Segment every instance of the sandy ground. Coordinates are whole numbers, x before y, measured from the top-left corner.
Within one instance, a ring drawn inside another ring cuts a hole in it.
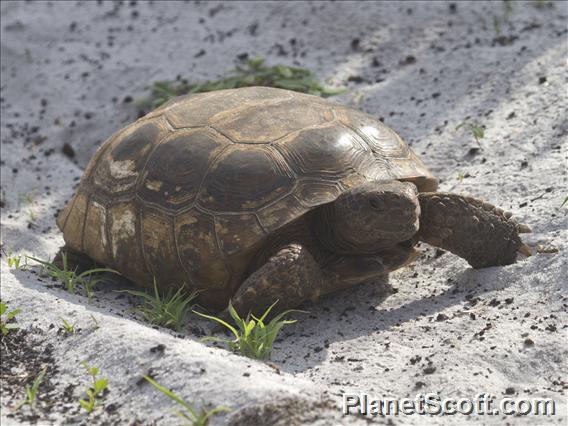
[[[52,259],[63,241],[53,217],[71,195],[91,154],[112,133],[138,116],[135,100],[143,97],[150,82],[182,75],[193,80],[214,79],[234,66],[237,55],[262,56],[270,63],[305,66],[333,84],[348,86],[349,92],[335,99],[370,113],[398,131],[441,179],[441,189],[482,197],[506,209],[535,231],[524,238],[536,254],[511,266],[473,270],[461,259],[423,246],[424,254],[415,264],[391,275],[389,281],[337,294],[305,309],[311,311],[278,340],[270,363],[256,362],[198,342],[208,324],[193,318],[182,334],[147,326],[132,310],[132,300],[111,290],[128,286],[124,282],[100,289],[91,303],[85,296],[71,295],[33,272],[9,270],[3,255],[1,297],[10,307],[23,309],[17,320],[22,330],[2,343],[2,424],[177,424],[173,403],[140,379],[146,373],[197,405],[227,405],[233,412],[215,418],[213,424],[337,424],[373,422],[379,424],[566,424],[567,356],[567,208],[560,206],[567,194],[567,3],[538,2],[512,3],[510,11],[503,2],[280,3],[72,2],[1,2],[1,114],[2,242],[4,250]],[[552,398],[557,402],[555,416],[389,416],[363,419],[340,413],[341,394],[348,392],[395,398],[414,397],[416,393],[436,392],[443,398],[471,398],[484,391],[498,398]],[[77,402],[88,380],[80,361],[98,366],[111,383],[101,406],[89,417],[80,412]],[[45,365],[48,369],[36,411],[12,411],[28,384]],[[479,123],[486,129],[480,149],[467,129],[454,130],[462,122]],[[78,333],[67,337],[58,331],[62,317],[77,323]],[[536,245],[557,249],[557,253],[536,253]]]

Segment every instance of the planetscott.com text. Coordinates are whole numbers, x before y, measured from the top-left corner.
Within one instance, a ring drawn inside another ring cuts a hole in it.
[[[550,398],[498,398],[488,393],[480,393],[471,398],[443,398],[434,393],[417,394],[415,398],[378,398],[365,394],[343,394],[343,414],[357,414],[369,416],[431,415],[435,416],[452,415],[495,415],[528,416],[556,416],[556,402]]]

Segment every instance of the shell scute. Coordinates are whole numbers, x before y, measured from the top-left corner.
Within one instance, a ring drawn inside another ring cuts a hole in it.
[[[159,144],[150,156],[146,165],[142,180],[137,191],[140,198],[155,205],[174,210],[188,208],[194,200],[196,196],[203,178],[214,159],[229,142],[225,141],[219,136],[205,129],[177,131]]]
[[[254,211],[282,197],[292,190],[295,180],[293,174],[284,161],[273,154],[271,150],[262,146],[240,145],[233,145],[223,152],[207,174],[198,198],[199,205],[210,211],[219,212],[239,212]]]
[[[108,194],[114,194],[130,192],[135,188],[140,173],[143,169],[147,158],[153,147],[168,131],[158,119],[135,124],[113,139],[97,161],[92,174],[92,180],[94,185],[98,190]]]

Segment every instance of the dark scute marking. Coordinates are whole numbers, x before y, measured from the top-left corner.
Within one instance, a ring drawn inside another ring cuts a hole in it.
[[[126,128],[123,132],[114,139],[111,139],[104,144],[109,144],[108,148],[100,147],[105,152],[97,159],[93,173],[93,183],[97,188],[110,193],[124,193],[133,189],[140,173],[152,148],[154,142],[158,141],[164,131],[160,126],[157,119],[139,125],[135,124]]]
[[[225,145],[223,141],[217,139],[205,130],[185,132],[178,132],[158,146],[152,154],[148,161],[143,181],[138,190],[140,197],[145,200],[165,207],[176,208],[181,208],[186,206],[194,200],[200,184],[212,160]]]
[[[339,125],[332,125],[328,127],[312,129],[301,132],[289,139],[285,139],[275,144],[276,148],[282,152],[288,163],[301,176],[337,178],[353,173],[362,158],[370,156],[368,152],[361,148],[360,144],[355,135],[347,129]]]
[[[123,139],[112,149],[111,154],[112,158],[116,161],[135,160],[139,164],[140,160],[138,154],[144,150],[158,139],[161,129],[155,122],[150,121],[143,124]]]
[[[201,268],[210,263],[217,261],[222,260],[224,256],[217,246],[214,221],[212,216],[193,209],[187,212],[177,215],[175,219],[174,231],[177,239],[177,247],[183,268],[190,272]]]
[[[263,239],[265,235],[254,214],[244,214],[242,215],[221,215],[215,217],[215,225],[216,233],[222,249],[227,255],[232,255],[248,247],[255,245]]]
[[[150,208],[143,208],[141,215],[141,239],[147,268],[160,286],[162,288],[179,286],[185,282],[186,278],[181,267],[176,250],[172,224],[173,218],[161,211]]]
[[[230,212],[253,211],[287,194],[293,186],[294,180],[290,171],[282,158],[277,154],[266,149],[249,146],[233,146],[225,152],[208,173],[202,191],[199,195],[199,203],[205,208],[220,212]]]

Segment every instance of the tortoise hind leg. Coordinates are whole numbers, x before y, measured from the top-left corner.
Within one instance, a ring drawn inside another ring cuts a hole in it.
[[[500,265],[507,265],[516,262],[518,252],[526,256],[530,256],[530,249],[520,240],[519,233],[531,232],[527,225],[519,224],[510,218],[511,214],[483,201],[470,197],[446,193],[421,193],[419,197],[421,210],[420,227],[417,238],[427,243],[447,250],[467,260],[473,268],[479,268]]]
[[[301,244],[288,244],[282,248],[263,265],[249,276],[241,285],[233,297],[231,302],[238,313],[245,316],[250,312],[258,316],[263,314],[270,305],[279,300],[271,312],[273,314],[297,307],[307,300],[313,300],[318,298],[324,280],[324,276],[319,266],[310,253]]]

